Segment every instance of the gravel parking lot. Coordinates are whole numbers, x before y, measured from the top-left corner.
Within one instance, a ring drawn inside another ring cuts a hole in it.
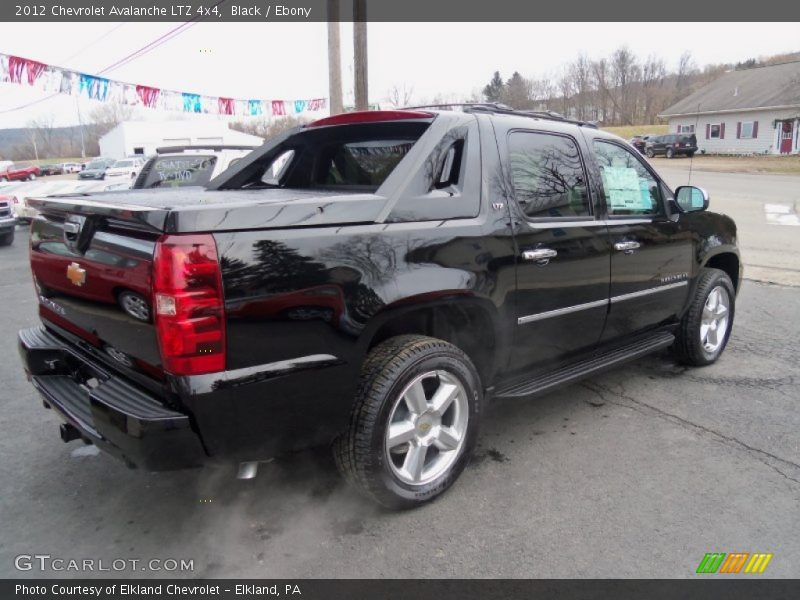
[[[265,464],[255,481],[236,481],[228,468],[156,474],[132,471],[77,441],[65,446],[58,437],[58,417],[45,409],[23,375],[16,350],[16,331],[38,322],[27,260],[27,232],[21,229],[11,248],[0,248],[2,319],[0,323],[0,423],[0,519],[0,577],[63,576],[64,572],[17,571],[13,561],[19,554],[44,554],[67,559],[192,559],[194,577],[692,577],[705,552],[773,552],[765,577],[797,577],[800,560],[800,417],[797,410],[800,386],[800,287],[747,280],[740,294],[732,339],[719,364],[687,371],[665,355],[654,356],[537,399],[493,404],[486,416],[477,456],[455,487],[439,501],[413,512],[389,513],[376,508],[341,484],[327,453],[307,453]],[[735,182],[736,190],[711,190],[715,208],[744,213],[743,219],[764,219],[758,194],[776,184],[799,190],[796,183],[754,175]],[[770,253],[785,254],[777,244],[797,244],[798,227],[763,227],[755,221],[742,225],[769,268]],[[694,175],[707,185],[720,174]],[[797,253],[783,268],[798,270]],[[140,576],[180,574],[145,570]],[[684,177],[678,170],[665,174],[672,179]]]

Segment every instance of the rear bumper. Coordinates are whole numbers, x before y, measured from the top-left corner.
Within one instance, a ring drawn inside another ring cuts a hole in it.
[[[189,416],[165,407],[157,398],[114,375],[57,336],[42,327],[36,327],[18,332],[19,353],[29,378],[48,406],[56,410],[64,421],[75,427],[83,438],[123,461],[129,466],[154,471],[171,470],[199,466],[207,459],[199,437],[192,429]]]

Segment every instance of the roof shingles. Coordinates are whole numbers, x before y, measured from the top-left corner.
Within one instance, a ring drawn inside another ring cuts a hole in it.
[[[729,72],[663,111],[660,115],[664,117],[692,114],[753,109],[783,106],[800,106],[800,61],[786,63]]]

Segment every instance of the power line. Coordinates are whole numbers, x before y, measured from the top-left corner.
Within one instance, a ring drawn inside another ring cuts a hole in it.
[[[199,22],[205,20],[206,16],[197,15],[196,17],[174,28],[132,53],[99,71],[98,74],[100,74],[116,69],[141,57],[181,34]],[[43,98],[12,108],[0,111],[0,114],[4,114],[27,108],[48,100],[60,94],[59,91]],[[96,42],[105,37],[124,24],[123,22],[96,40]],[[219,0],[215,6],[218,6],[228,0]],[[86,47],[78,52],[78,54],[86,49]]]
[[[107,37],[118,29],[127,24],[129,22],[123,22],[116,25],[106,32],[68,57],[62,60],[66,61],[65,62],[70,60],[81,54],[98,43],[99,42]]]
[[[184,32],[197,23],[197,21],[188,21],[172,29],[141,48],[106,67],[96,73],[99,75],[118,68],[148,53],[163,44]]]
[[[168,32],[135,52],[128,55],[124,58],[106,67],[97,73],[100,74],[112,70],[129,63],[143,55],[153,50],[170,39],[172,39],[184,31],[177,31],[187,25],[193,25],[197,22],[186,22]],[[56,92],[47,96],[16,107],[0,111],[0,114],[4,114],[27,108],[49,100],[59,95],[61,92]],[[160,40],[164,40],[154,46],[152,45]],[[167,36],[174,33],[167,39],[162,39]],[[148,48],[145,52],[141,52]]]
[[[66,62],[78,56],[90,48],[127,23],[128,22],[123,22],[116,25],[91,42],[85,45],[65,59],[63,60]],[[58,93],[54,93],[43,98],[12,108],[0,111],[0,114],[4,114],[10,112],[23,109],[40,103],[50,99],[58,95]]]

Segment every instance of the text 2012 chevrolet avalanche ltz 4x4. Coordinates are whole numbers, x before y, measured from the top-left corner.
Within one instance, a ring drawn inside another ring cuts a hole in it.
[[[741,272],[734,221],[708,210],[708,195],[697,187],[670,189],[626,141],[590,126],[548,114],[518,113],[496,105],[474,105],[455,111],[424,109],[354,113],[326,118],[278,136],[202,187],[30,200],[40,212],[31,228],[31,263],[42,325],[19,332],[19,349],[31,382],[62,419],[61,437],[95,444],[131,466],[160,471],[225,459],[247,467],[278,454],[329,443],[345,478],[381,504],[395,508],[412,507],[441,495],[458,479],[474,448],[484,405],[491,400],[532,395],[669,346],[689,366],[716,362],[730,336]]]

